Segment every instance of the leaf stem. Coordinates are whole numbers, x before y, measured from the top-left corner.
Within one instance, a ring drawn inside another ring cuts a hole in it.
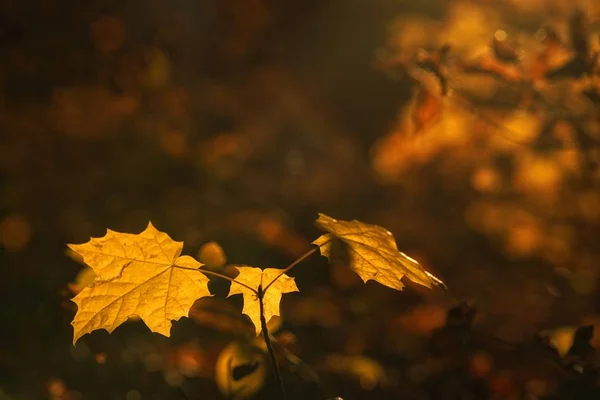
[[[192,268],[175,265],[172,267],[176,268],[195,271],[214,276],[224,279],[242,286],[248,289],[254,293],[258,296],[258,291],[250,286],[236,280],[235,279],[225,275],[213,271],[201,269]]]
[[[257,296],[259,301],[260,313],[260,317],[261,327],[263,335],[268,351],[273,369],[279,388],[281,395],[281,400],[286,400],[286,395],[282,377],[272,344],[265,317],[264,312],[264,302],[263,304],[264,291],[261,285],[258,286]]]
[[[330,242],[332,240],[329,240],[313,248],[305,253],[286,267],[287,268],[283,269],[281,273],[273,279],[270,283],[266,285],[263,291],[265,291],[276,281],[283,275],[305,259],[312,255],[314,253],[324,245]]]

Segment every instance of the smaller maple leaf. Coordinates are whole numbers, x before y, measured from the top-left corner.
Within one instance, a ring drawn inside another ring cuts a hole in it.
[[[169,337],[172,321],[188,315],[191,307],[198,298],[211,295],[208,288],[208,278],[198,270],[202,264],[189,256],[180,256],[184,243],[174,241],[165,233],[158,231],[150,222],[147,228],[139,234],[121,233],[109,230],[105,236],[100,238],[93,238],[87,243],[76,245],[70,243],[69,248],[83,257],[83,261],[93,269],[96,275],[94,282],[71,300],[77,304],[78,310],[72,322],[74,333],[73,344],[84,334],[100,329],[105,329],[110,333],[129,318],[140,317],[152,331]]]
[[[368,224],[356,220],[348,221],[337,220],[320,213],[318,218],[315,222],[316,226],[328,232],[317,239],[312,243],[319,246],[321,254],[327,257],[330,261],[339,260],[346,262],[361,278],[364,282],[374,280],[384,285],[397,290],[402,290],[405,285],[400,281],[405,275],[412,281],[428,287],[435,283],[445,286],[442,281],[423,269],[419,263],[405,254],[399,251],[392,233],[380,226]]]
[[[263,293],[264,318],[267,323],[272,317],[280,315],[279,308],[282,294],[299,291],[293,278],[283,274],[281,269],[267,268],[263,270],[256,267],[238,266],[239,274],[231,285],[229,296],[236,294],[242,294],[244,305],[242,312],[250,317],[255,326],[257,335],[261,332],[261,322],[260,301],[257,293],[266,288]]]

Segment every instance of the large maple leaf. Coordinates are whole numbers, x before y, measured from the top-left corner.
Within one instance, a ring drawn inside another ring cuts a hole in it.
[[[318,227],[328,232],[317,239],[312,243],[319,246],[322,255],[326,256],[330,261],[339,260],[344,262],[360,276],[363,281],[374,280],[393,289],[402,290],[404,285],[400,280],[405,276],[417,283],[429,287],[434,283],[443,285],[442,281],[423,269],[419,263],[405,254],[399,251],[392,233],[380,226],[368,224],[356,220],[348,221],[343,221],[335,219],[320,213],[315,223]]]
[[[234,280],[241,284],[233,283],[232,282],[229,295],[239,294],[243,295],[244,306],[242,312],[250,317],[255,326],[257,335],[261,332],[260,311],[260,301],[257,294],[264,288],[263,297],[264,315],[266,323],[274,316],[280,315],[279,311],[282,294],[299,291],[293,278],[283,274],[281,269],[267,268],[263,270],[256,267],[241,266],[237,267],[239,274]]]
[[[82,256],[85,263],[93,269],[96,275],[94,282],[71,300],[77,304],[78,309],[73,321],[74,333],[73,344],[84,334],[100,329],[105,329],[110,333],[129,318],[137,316],[142,319],[151,330],[166,336],[170,336],[171,321],[188,315],[190,308],[197,299],[204,296],[210,296],[207,277],[198,270],[202,264],[189,256],[180,256],[184,243],[174,241],[165,233],[158,231],[150,222],[147,228],[139,234],[128,234],[107,230],[105,237],[93,238],[88,243],[68,246]]]

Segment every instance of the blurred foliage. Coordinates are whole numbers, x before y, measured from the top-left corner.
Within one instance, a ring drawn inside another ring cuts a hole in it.
[[[437,45],[431,38],[419,37],[421,46],[438,46],[438,50],[417,50],[415,61],[405,57],[411,48],[400,39],[412,24],[424,25],[409,18],[395,23],[387,53],[400,43],[401,48],[388,58],[385,68],[404,67],[411,78],[417,82],[413,102],[402,114],[398,126],[375,144],[372,151],[373,166],[383,183],[403,185],[413,174],[415,164],[426,168],[436,163],[453,187],[471,191],[464,216],[471,227],[496,241],[508,259],[541,261],[555,268],[569,271],[571,288],[585,295],[596,290],[594,279],[597,275],[598,253],[594,245],[599,222],[600,198],[600,121],[598,117],[599,49],[598,34],[592,35],[588,15],[597,10],[571,9],[569,18],[555,23],[550,22],[529,38],[507,23],[488,23],[496,18],[490,10],[473,4],[457,3],[449,8],[449,20],[430,29],[440,34]],[[464,28],[469,27],[473,37],[465,37]],[[579,285],[581,273],[588,284]],[[505,31],[518,32],[511,38]]]
[[[122,1],[7,0],[0,4],[0,298],[0,399],[174,399],[221,398],[214,376],[219,355],[231,343],[241,341],[253,327],[238,315],[242,302],[217,297],[196,303],[189,319],[175,323],[171,341],[148,333],[140,322],[127,323],[111,337],[99,331],[72,347],[70,322],[76,309],[69,300],[87,279],[80,263],[65,251],[64,243],[79,243],[103,235],[107,226],[119,231],[140,231],[149,220],[186,244],[184,254],[203,254],[222,270],[235,263],[283,267],[310,248],[316,210],[387,226],[403,249],[444,279],[451,291],[431,294],[417,287],[400,294],[373,284],[362,285],[356,273],[315,258],[292,272],[303,295],[282,300],[283,323],[276,335],[286,381],[307,398],[381,399],[530,398],[597,398],[596,373],[600,318],[598,243],[600,212],[598,52],[600,9],[597,1],[570,2],[559,0],[427,0],[418,2],[381,0],[230,0]],[[220,244],[226,259],[208,248],[199,249],[211,239]],[[226,294],[229,287],[211,280],[211,291]],[[270,398],[270,380],[259,398]]]

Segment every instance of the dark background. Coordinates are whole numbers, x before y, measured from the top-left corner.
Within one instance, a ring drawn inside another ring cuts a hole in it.
[[[445,310],[460,300],[474,300],[478,306],[477,330],[514,344],[528,340],[543,329],[600,322],[598,289],[599,175],[581,160],[582,149],[541,151],[505,141],[499,131],[456,104],[448,106],[449,120],[419,138],[398,127],[397,119],[416,85],[405,79],[392,79],[373,66],[376,52],[384,46],[409,50],[451,39],[461,55],[485,47],[497,28],[526,41],[547,21],[562,23],[572,12],[572,5],[559,1],[488,2],[355,0],[173,0],[119,1],[3,0],[0,11],[0,399],[101,399],[178,398],[177,388],[194,380],[209,389],[186,388],[189,398],[214,398],[213,376],[215,355],[236,335],[217,326],[218,313],[203,321],[193,318],[174,323],[171,340],[151,333],[139,322],[126,324],[110,335],[96,331],[72,347],[72,283],[83,266],[68,257],[65,245],[104,235],[106,228],[137,234],[151,220],[158,229],[185,243],[184,253],[196,256],[201,245],[214,240],[223,247],[230,263],[282,268],[307,250],[319,233],[312,225],[318,213],[379,224],[393,231],[400,249],[415,257],[450,286],[450,292],[414,287],[398,293],[371,282],[364,285],[343,266],[330,266],[316,255],[292,271],[302,293],[287,296],[282,305],[285,333],[295,352],[322,376],[324,396],[342,395],[346,399],[395,398],[427,398],[417,369],[427,357],[426,342],[432,331],[444,323]],[[489,382],[509,370],[493,366]],[[518,114],[511,124],[523,128],[527,122]],[[588,11],[593,26],[597,17],[591,1]],[[487,82],[492,97],[502,89]]]

